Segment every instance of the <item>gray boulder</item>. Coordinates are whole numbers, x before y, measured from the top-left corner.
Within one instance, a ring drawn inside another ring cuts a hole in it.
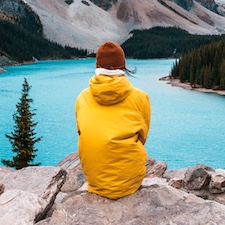
[[[33,225],[38,215],[42,214],[44,210],[41,198],[34,194],[23,191],[21,190],[16,189],[12,190],[9,190],[4,192],[0,197],[0,224],[5,225]]]
[[[185,174],[184,181],[184,188],[190,190],[197,190],[204,189],[209,184],[211,177],[211,175],[206,171],[213,171],[212,169],[203,165],[196,165],[196,166],[188,168]]]
[[[155,177],[162,177],[166,170],[167,166],[168,165],[164,162],[159,162],[152,158],[148,157],[147,159],[146,168],[146,177],[150,178]]]
[[[216,201],[225,205],[225,170],[220,169],[214,170],[207,166],[200,164],[192,167],[176,170],[170,170],[164,172],[163,177],[167,179],[168,184],[178,189],[181,189],[187,192],[192,193],[202,198]]]
[[[209,191],[214,194],[218,194],[225,193],[225,171],[223,170],[216,170],[215,173],[212,174],[211,179],[209,186]]]
[[[1,169],[0,178],[0,184],[4,184],[4,193],[0,195],[0,224],[8,225],[21,224],[27,224],[25,225],[33,224],[39,220],[44,218],[46,214],[52,206],[57,195],[60,189],[64,182],[66,174],[67,172],[59,167],[55,167],[27,167],[23,169],[17,171],[5,169]]]

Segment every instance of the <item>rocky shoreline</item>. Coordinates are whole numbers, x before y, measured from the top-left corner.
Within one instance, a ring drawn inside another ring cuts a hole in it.
[[[10,59],[3,55],[1,56],[0,57],[0,67],[7,66],[11,66],[19,63],[17,63],[17,62]]]
[[[3,55],[1,56],[0,54],[0,73],[6,72],[7,71],[2,68],[4,66],[10,66],[18,64],[18,63],[10,59]]]
[[[185,89],[197,91],[207,93],[211,93],[220,95],[225,96],[225,90],[216,90],[203,88],[197,87],[192,87],[190,83],[189,82],[185,83],[180,82],[180,80],[178,79],[171,78],[171,76],[166,76],[159,79],[160,80],[165,81],[172,86],[181,87]]]
[[[33,63],[37,60],[35,59],[29,61],[25,61],[21,63],[19,63],[10,59],[5,56],[0,56],[0,73],[8,72],[1,67],[8,66],[12,66],[16,65],[29,64]]]
[[[158,162],[152,158],[148,157],[146,166],[147,173],[138,191],[133,194],[117,200],[112,200],[93,194],[87,192],[87,185],[81,167],[77,151],[64,159],[56,166],[28,167],[17,171],[4,167],[0,167],[0,224],[9,225],[71,225],[75,224],[128,225],[179,225],[183,224],[194,225],[207,225],[211,224],[218,225],[225,225],[225,170],[219,169],[215,170],[204,165],[197,165],[189,168],[185,168],[177,170],[166,170],[167,166],[165,162]]]

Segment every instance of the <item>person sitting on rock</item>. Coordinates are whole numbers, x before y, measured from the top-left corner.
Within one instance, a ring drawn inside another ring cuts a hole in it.
[[[147,94],[141,90],[134,87],[127,77],[126,61],[124,52],[122,48],[119,44],[112,42],[104,42],[98,49],[96,56],[96,67],[95,74],[89,81],[90,86],[82,91],[77,98],[75,107],[77,128],[78,132],[78,152],[80,159],[82,168],[88,184],[88,191],[112,199],[117,199],[131,194],[138,190],[146,173],[146,160],[147,154],[144,146],[149,132],[151,112],[150,100]]]

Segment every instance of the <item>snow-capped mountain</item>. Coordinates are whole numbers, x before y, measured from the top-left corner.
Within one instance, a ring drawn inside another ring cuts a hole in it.
[[[39,17],[43,25],[45,35],[48,39],[61,44],[88,49],[95,52],[97,48],[102,42],[109,40],[116,41],[120,44],[129,38],[131,30],[138,29],[148,29],[157,26],[175,26],[196,34],[216,34],[225,33],[225,17],[223,16],[225,11],[225,0],[190,0],[186,1],[176,0],[114,0],[110,1],[70,0],[24,0],[33,10]],[[95,2],[104,2],[105,4],[98,6]]]

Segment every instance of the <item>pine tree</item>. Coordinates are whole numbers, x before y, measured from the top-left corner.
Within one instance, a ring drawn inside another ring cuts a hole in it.
[[[34,128],[38,124],[31,119],[35,114],[31,108],[30,103],[32,103],[33,99],[29,97],[29,92],[31,88],[25,77],[22,90],[22,96],[16,106],[17,110],[13,115],[13,118],[15,122],[14,131],[9,135],[6,134],[6,136],[9,140],[12,146],[12,151],[17,154],[12,160],[2,160],[3,164],[9,167],[13,167],[17,170],[28,166],[37,166],[41,164],[41,163],[32,164],[33,161],[36,155],[37,149],[34,148],[35,143],[41,140],[41,137],[35,138],[36,133]]]

